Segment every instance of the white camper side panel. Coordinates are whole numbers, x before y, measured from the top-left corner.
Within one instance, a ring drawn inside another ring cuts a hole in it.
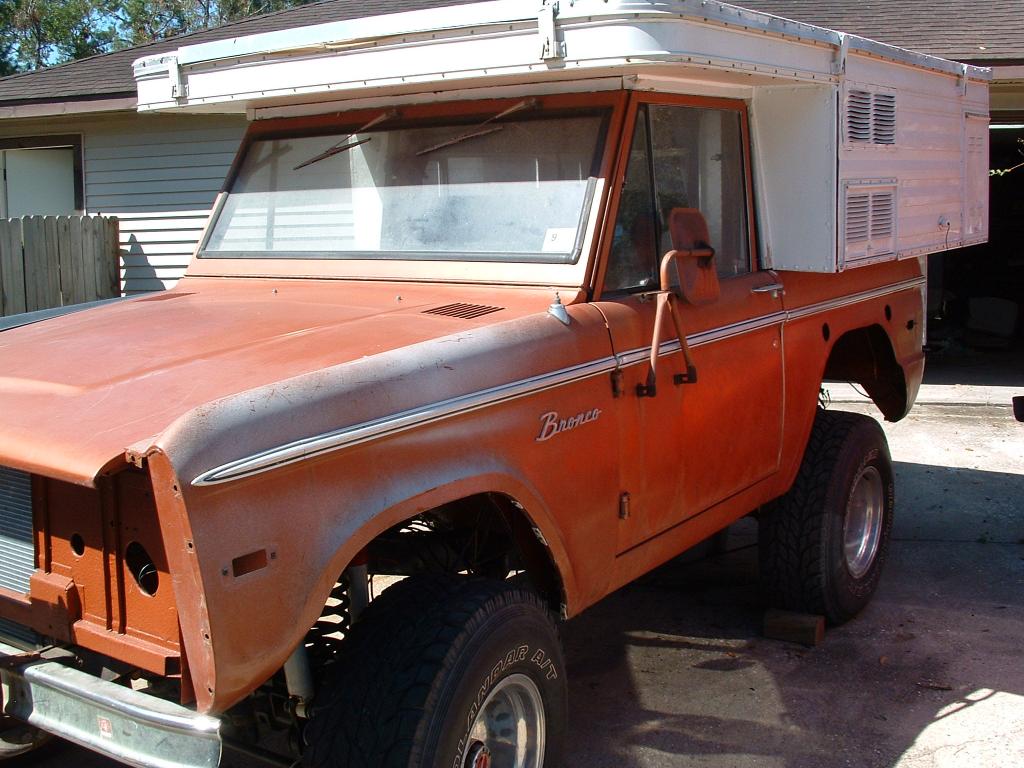
[[[965,245],[988,241],[989,201],[989,120],[988,115],[968,112],[966,116],[964,129],[965,133],[964,144],[965,159],[963,164],[964,172],[965,218],[963,228],[963,240]]]
[[[750,111],[755,186],[762,265],[772,269],[822,272],[834,272],[836,268],[836,236],[835,225],[836,197],[836,86],[829,84],[790,86],[765,86],[755,88]]]
[[[987,183],[987,170],[965,160],[969,142],[966,117],[971,112],[987,116],[987,103],[982,103],[984,88],[972,88],[963,77],[901,64],[850,52],[840,93],[838,221],[839,233],[839,269],[941,251],[985,239],[978,231],[978,190],[982,169]],[[974,223],[967,221],[973,209]]]

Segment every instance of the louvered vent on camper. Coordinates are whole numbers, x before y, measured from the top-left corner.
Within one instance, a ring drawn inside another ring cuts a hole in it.
[[[848,194],[846,208],[846,243],[854,243],[870,240],[870,195],[866,193]]]
[[[896,185],[851,187],[847,185],[844,206],[844,264],[849,266],[894,258],[896,242]]]
[[[871,93],[860,90],[850,90],[848,94],[847,107],[847,139],[852,142],[871,142]]]
[[[850,89],[847,94],[846,115],[846,134],[848,143],[860,144],[894,145],[896,138],[896,101],[895,94],[871,92],[859,89]]]
[[[896,125],[895,104],[895,94],[875,93],[873,97],[872,132],[872,141],[876,144],[895,144]]]

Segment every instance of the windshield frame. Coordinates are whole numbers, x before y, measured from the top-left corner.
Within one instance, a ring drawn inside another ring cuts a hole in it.
[[[593,167],[570,259],[532,259],[521,253],[505,255],[475,254],[455,259],[436,253],[301,252],[291,255],[262,252],[256,257],[250,254],[207,250],[207,245],[249,149],[257,141],[348,133],[394,106],[382,107],[302,117],[274,118],[251,123],[234,160],[186,274],[190,276],[275,276],[485,282],[582,286],[590,274],[598,233],[597,220],[604,207],[627,95],[623,90],[539,95],[530,115],[536,119],[600,114],[602,120],[597,136]],[[522,100],[513,98],[406,105],[398,107],[398,114],[380,125],[381,130],[427,125],[452,126],[454,131],[484,120]],[[524,119],[523,112],[509,119]]]

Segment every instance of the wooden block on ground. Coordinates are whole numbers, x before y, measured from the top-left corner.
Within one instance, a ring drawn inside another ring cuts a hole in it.
[[[773,609],[765,611],[763,627],[763,635],[768,638],[810,646],[817,646],[824,640],[825,620],[823,616],[798,613]]]

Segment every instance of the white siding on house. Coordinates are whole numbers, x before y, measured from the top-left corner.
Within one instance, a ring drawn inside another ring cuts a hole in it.
[[[243,118],[158,116],[152,121],[136,115],[105,130],[89,131],[85,137],[85,202],[89,212],[116,215],[121,219],[122,279],[126,294],[171,287],[182,274],[192,255],[215,198],[221,187],[246,125]]]
[[[0,120],[0,137],[38,136],[48,133],[80,133],[83,137],[85,205],[86,213],[113,215],[120,219],[120,240],[122,251],[122,288],[128,294],[169,288],[178,280],[187,266],[247,125],[245,118],[237,116],[178,116],[119,113],[104,117],[67,115],[58,126],[51,121],[21,120]]]

